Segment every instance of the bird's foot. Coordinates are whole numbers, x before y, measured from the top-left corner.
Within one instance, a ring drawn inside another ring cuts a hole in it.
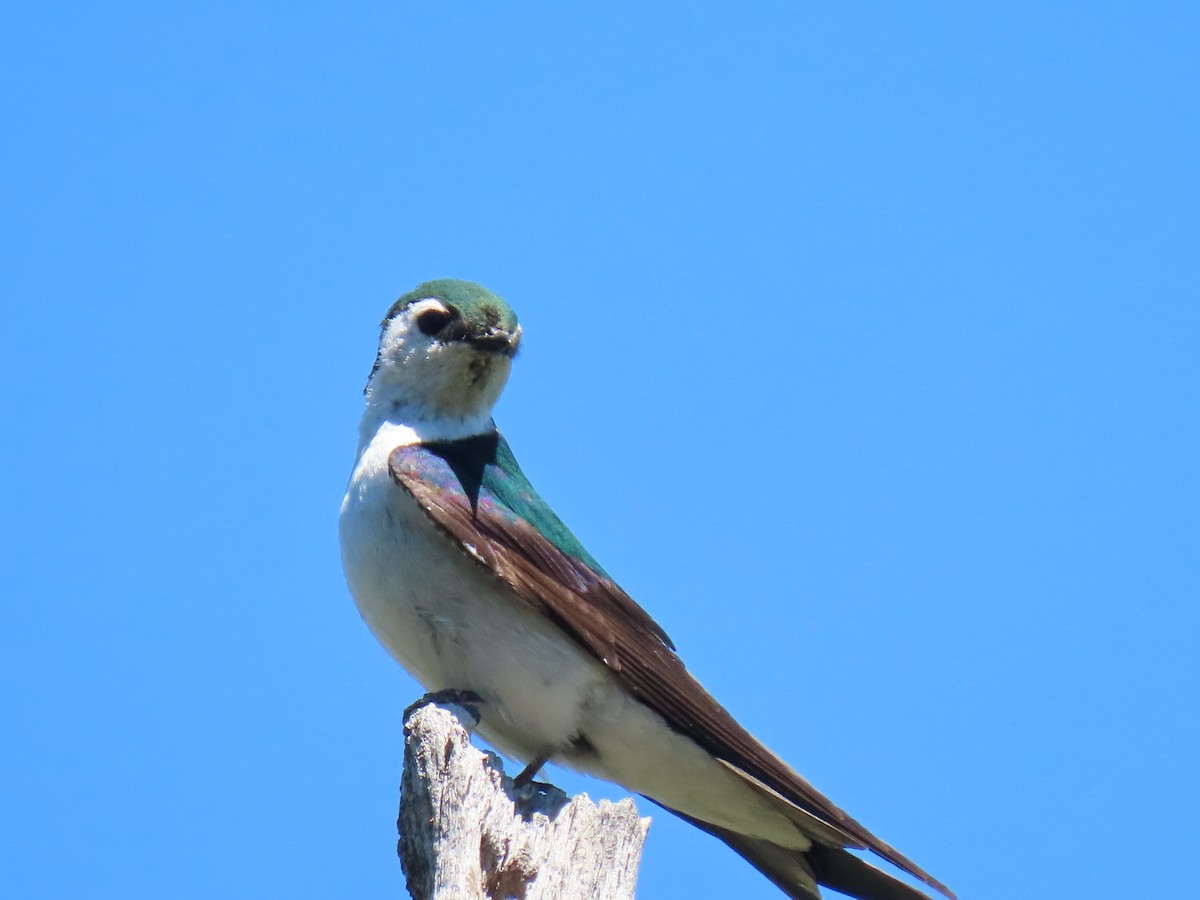
[[[470,730],[479,724],[481,720],[479,706],[484,703],[483,698],[473,691],[458,689],[445,689],[428,693],[405,709],[403,716],[403,721],[407,722],[408,718],[417,710],[431,704],[455,709],[451,710],[461,721],[463,717],[456,712],[460,709],[468,715],[472,721],[461,723]]]
[[[533,759],[513,780],[514,787],[518,788],[522,788],[531,783],[543,766],[547,763],[549,756],[542,755]]]

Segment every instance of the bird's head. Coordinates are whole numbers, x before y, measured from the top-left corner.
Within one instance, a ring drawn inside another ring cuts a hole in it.
[[[382,323],[378,354],[365,391],[369,404],[395,408],[411,421],[469,420],[488,417],[506,382],[522,335],[514,311],[504,300],[475,283],[451,279],[441,279],[423,283],[394,302]]]

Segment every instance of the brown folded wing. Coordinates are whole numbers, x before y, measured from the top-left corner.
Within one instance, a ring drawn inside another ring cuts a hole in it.
[[[448,474],[441,459],[432,453],[418,461],[412,455],[420,448],[406,447],[395,450],[390,461],[391,476],[418,504],[436,525],[530,605],[558,624],[569,636],[611,669],[638,700],[662,717],[674,730],[687,736],[764,791],[777,796],[815,820],[811,835],[824,842],[840,835],[842,847],[866,848],[953,899],[948,889],[841,810],[746,731],[687,671],[659,625],[617,585],[542,536],[529,522],[498,501],[484,487],[474,502],[460,489],[448,489]]]

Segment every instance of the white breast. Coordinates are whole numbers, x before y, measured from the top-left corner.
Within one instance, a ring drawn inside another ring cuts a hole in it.
[[[611,674],[511,592],[494,575],[438,530],[407,493],[392,481],[386,462],[397,436],[384,427],[365,448],[350,480],[340,516],[341,547],[346,578],[363,618],[386,649],[428,690],[472,689],[487,701],[481,732],[504,751],[525,759],[566,745],[579,733],[586,706],[611,689]]]

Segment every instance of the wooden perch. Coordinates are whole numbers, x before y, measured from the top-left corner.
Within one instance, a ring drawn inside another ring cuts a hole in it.
[[[496,754],[476,751],[462,723],[478,724],[478,714],[458,695],[448,692],[428,696],[406,712],[404,761],[398,827],[400,836],[398,848],[410,895],[418,900],[632,900],[648,819],[640,819],[632,800],[591,802],[585,794],[570,798],[554,785],[533,782],[517,789]]]

